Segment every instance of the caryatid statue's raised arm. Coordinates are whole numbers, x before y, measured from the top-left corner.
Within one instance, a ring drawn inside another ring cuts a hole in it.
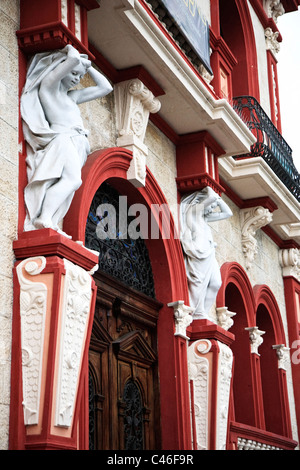
[[[206,319],[214,302],[219,289],[221,285],[221,279],[220,270],[215,255],[215,243],[214,243],[211,230],[207,222],[211,222],[227,218],[232,216],[232,212],[226,203],[209,187],[202,190],[182,197],[180,209],[180,220],[181,226],[180,235],[185,261],[189,292],[190,302],[190,306],[194,308],[193,315],[194,319]]]
[[[21,99],[21,111],[24,135],[27,145],[27,169],[28,183],[25,189],[25,201],[27,213],[24,227],[25,231],[43,228],[52,228],[59,231],[58,225],[67,212],[75,192],[81,184],[81,169],[85,163],[90,150],[88,139],[88,132],[83,126],[78,104],[105,96],[112,91],[112,87],[106,78],[94,68],[86,55],[81,54],[69,44],[63,50],[35,55],[28,69],[26,82]],[[95,86],[79,89],[71,89],[78,84],[85,73],[89,74],[95,82]]]

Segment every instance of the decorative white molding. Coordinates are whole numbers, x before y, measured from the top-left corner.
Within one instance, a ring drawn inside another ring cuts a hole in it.
[[[275,55],[280,52],[280,45],[278,41],[279,31],[273,32],[273,30],[269,27],[265,29],[265,33],[266,49],[269,50]]]
[[[193,343],[188,349],[188,360],[189,380],[193,381],[194,401],[194,411],[196,432],[197,444],[197,450],[207,450],[208,448],[209,402],[209,380],[210,378],[209,363],[208,359],[202,356],[209,352],[211,348],[211,342],[208,340],[200,340]],[[192,409],[190,413],[194,413]]]
[[[262,335],[265,334],[265,331],[259,330],[257,326],[253,326],[255,327],[248,327],[244,329],[249,332],[249,336],[251,348],[251,353],[255,353],[255,354],[259,355],[258,351],[258,347],[263,343],[263,340]]]
[[[284,249],[279,251],[279,261],[282,268],[282,273],[283,277],[290,276],[292,276],[300,282],[300,250],[296,248],[293,248],[289,249]]]
[[[232,326],[234,322],[232,319],[236,314],[237,313],[229,311],[227,306],[226,308],[225,306],[223,307],[216,308],[217,322],[220,326],[226,330],[229,330]]]
[[[218,342],[219,349],[220,351],[218,359],[218,367],[217,390],[217,402],[216,425],[216,450],[225,450],[226,446],[228,422],[228,415],[230,391],[232,372],[233,354],[231,349],[226,345],[220,342]]]
[[[283,344],[279,344],[281,345],[273,345],[272,348],[277,351],[276,352],[278,360],[278,368],[281,369],[286,370],[287,363],[289,362],[289,354],[290,348],[287,347]]]
[[[20,286],[20,305],[21,327],[22,367],[23,395],[23,399],[24,421],[25,425],[33,425],[38,424],[40,401],[41,387],[42,365],[44,341],[45,322],[47,306],[47,286],[41,282],[35,282],[34,277],[42,272],[46,265],[46,258],[42,257],[34,257],[23,260],[16,268],[18,279]]]
[[[213,88],[210,84],[214,77],[214,75],[210,74],[204,66],[203,64],[200,64],[198,68],[200,74],[207,84]]]
[[[134,79],[115,84],[116,111],[118,134],[117,145],[128,149],[133,152],[133,158],[127,174],[128,180],[132,182],[137,188],[145,185],[146,171],[146,158],[148,154],[148,148],[144,143],[144,139],[148,123],[150,113],[157,113],[160,109],[161,103],[145,85],[138,79]]]
[[[58,376],[56,403],[55,426],[69,427],[72,421],[79,377],[81,363],[85,342],[90,310],[90,305],[92,293],[91,288],[91,276],[82,268],[65,259],[64,261],[66,273],[64,281],[63,294],[60,324],[60,343],[58,349],[59,353]]]
[[[255,237],[257,230],[267,225],[271,222],[273,217],[271,212],[268,209],[261,206],[257,206],[257,207],[242,209],[240,213],[241,226],[242,230],[242,247],[246,262],[246,268],[249,269],[254,261],[254,258],[257,252],[257,241]]]
[[[192,314],[193,310],[194,309],[190,307],[185,305],[183,301],[175,301],[177,302],[167,303],[168,307],[172,307],[174,309],[175,325],[175,336],[181,336],[186,339],[189,339],[186,334],[186,330],[188,326],[192,323],[193,319]]]

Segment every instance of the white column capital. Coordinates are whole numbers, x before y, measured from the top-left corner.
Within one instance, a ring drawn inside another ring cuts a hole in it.
[[[249,332],[249,336],[251,348],[251,353],[255,353],[255,354],[259,355],[258,350],[258,348],[263,342],[262,334],[263,336],[265,333],[265,331],[259,330],[257,326],[253,326],[255,327],[248,327],[244,329]]]
[[[180,336],[186,339],[189,339],[186,334],[186,330],[188,326],[192,323],[193,319],[192,314],[193,310],[194,309],[190,307],[185,305],[183,301],[177,301],[175,302],[167,303],[168,307],[172,307],[174,309],[175,325],[175,336]]]

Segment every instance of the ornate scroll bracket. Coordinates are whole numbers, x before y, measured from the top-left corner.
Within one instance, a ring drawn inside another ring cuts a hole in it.
[[[278,360],[278,368],[281,369],[286,370],[286,366],[289,360],[289,354],[290,348],[287,347],[283,344],[279,344],[281,345],[273,345],[272,348],[277,351],[276,352]]]
[[[150,113],[157,113],[160,109],[161,103],[145,85],[138,79],[134,79],[115,84],[116,111],[118,132],[117,145],[131,150],[133,154],[133,158],[127,173],[127,178],[137,187],[145,186],[146,172],[146,158],[148,154],[148,148],[144,143],[144,139],[148,123]]]
[[[292,248],[290,249],[284,249],[279,251],[279,261],[281,265],[282,269],[282,273],[283,277],[292,276],[298,280],[300,283],[300,250],[296,248]]]
[[[167,303],[168,307],[173,307],[174,311],[175,323],[175,336],[180,336],[186,339],[189,339],[186,334],[186,330],[188,326],[192,323],[193,319],[192,314],[193,310],[194,309],[190,307],[185,305],[183,301],[175,301],[177,302]]]
[[[23,393],[23,399],[24,421],[25,425],[33,425],[38,423],[40,402],[43,354],[45,322],[47,307],[47,286],[43,283],[36,281],[34,277],[41,273],[46,265],[46,259],[43,257],[33,257],[23,260],[17,267],[17,274],[20,286],[20,305],[21,327],[22,367]]]
[[[263,340],[262,335],[265,334],[265,331],[259,330],[257,326],[253,326],[255,327],[248,327],[244,329],[249,332],[249,336],[251,349],[251,353],[259,355],[258,351],[258,347],[263,343]]]
[[[234,322],[232,319],[236,314],[237,313],[229,311],[227,306],[226,308],[225,306],[223,307],[216,308],[217,320],[218,324],[223,328],[228,331],[232,326]]]
[[[278,20],[278,17],[282,16],[285,12],[283,5],[280,0],[264,0],[264,5],[267,15],[274,20],[276,24]]]
[[[255,256],[257,252],[257,241],[255,237],[257,230],[269,224],[272,220],[272,214],[269,209],[265,208],[261,206],[257,206],[252,208],[242,209],[240,215],[241,224],[242,230],[242,242],[243,252],[245,257],[246,263],[246,268],[249,269],[254,261]]]

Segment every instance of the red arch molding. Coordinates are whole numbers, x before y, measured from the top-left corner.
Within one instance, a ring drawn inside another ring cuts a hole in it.
[[[182,348],[179,337],[174,337],[174,311],[166,305],[174,301],[183,300],[188,305],[188,292],[186,275],[183,256],[180,242],[177,237],[172,236],[174,225],[173,217],[170,217],[171,227],[171,237],[167,239],[151,240],[146,241],[151,261],[157,299],[163,304],[159,316],[157,330],[160,379],[162,449],[191,449],[189,398],[186,349],[185,340]],[[80,240],[84,242],[86,222],[92,200],[97,190],[104,181],[112,181],[117,189],[125,188],[125,194],[136,202],[144,203],[150,209],[152,204],[168,204],[157,182],[148,169],[145,187],[137,189],[127,181],[127,173],[132,157],[132,151],[118,147],[94,151],[88,158],[87,162],[82,171],[82,185],[76,193],[68,213],[64,220],[64,230],[72,236],[73,240]]]
[[[274,334],[275,336],[276,344],[285,344],[285,336],[279,307],[277,302],[273,293],[269,287],[265,285],[256,285],[253,289],[254,296],[255,302],[255,313],[260,305],[264,305],[269,314],[272,322]]]
[[[258,70],[257,57],[255,36],[250,13],[249,7],[244,0],[235,0],[238,11],[240,16],[242,28],[243,29],[245,44],[247,59],[247,63],[252,65],[248,65],[247,70],[247,76],[249,87],[249,95],[253,96],[259,101],[260,97],[258,77]]]
[[[255,326],[255,301],[252,287],[249,279],[247,274],[240,264],[233,262],[227,262],[222,265],[221,269],[222,285],[219,291],[217,296],[216,303],[217,307],[225,307],[225,293],[227,285],[230,283],[234,284],[238,289],[242,297],[246,312],[247,318],[247,322],[249,326]]]

